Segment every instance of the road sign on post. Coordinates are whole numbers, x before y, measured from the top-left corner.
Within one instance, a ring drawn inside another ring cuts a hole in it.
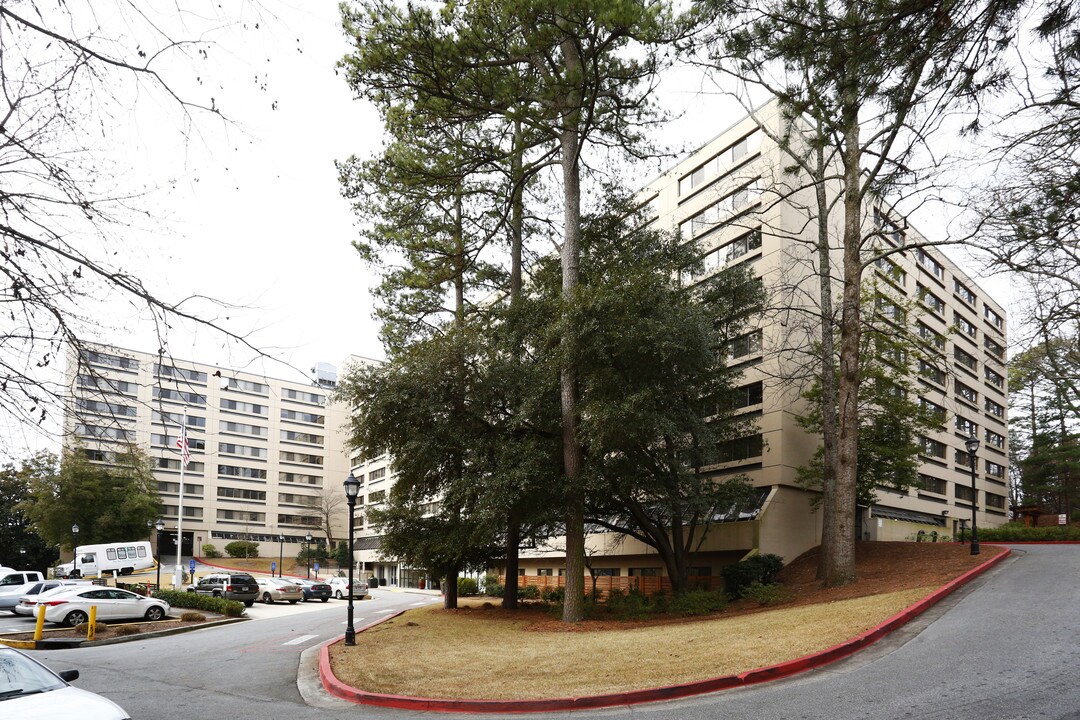
[[[272,561],[271,564],[271,569],[272,575],[276,572],[277,566],[277,565],[276,561]]]
[[[1066,514],[1059,514],[1058,517],[1058,524],[1063,526],[1067,524],[1067,518]]]
[[[320,566],[318,561],[315,561],[313,565],[314,572],[317,580],[318,576]]]

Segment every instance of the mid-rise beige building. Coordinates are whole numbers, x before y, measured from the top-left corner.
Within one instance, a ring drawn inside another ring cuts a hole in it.
[[[327,500],[335,507],[331,527],[336,538],[346,538],[347,518],[341,486],[350,469],[344,442],[345,411],[327,400],[337,378],[334,367],[322,363],[312,369],[312,379],[284,380],[202,363],[100,345],[68,359],[68,386],[71,392],[65,437],[69,444],[78,440],[92,462],[106,464],[127,444],[133,444],[152,456],[166,526],[160,546],[163,567],[173,565],[182,503],[182,556],[202,555],[207,543],[222,551],[227,543],[237,539],[258,541],[263,557],[297,556],[309,531],[316,540],[324,537],[322,517]],[[186,421],[191,460],[183,471],[177,436]]]

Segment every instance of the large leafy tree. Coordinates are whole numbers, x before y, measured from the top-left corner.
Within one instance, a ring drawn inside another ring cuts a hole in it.
[[[791,0],[746,4],[722,0],[708,5],[722,26],[713,61],[777,97],[786,117],[811,129],[809,145],[831,149],[829,166],[837,168],[833,178],[815,178],[815,182],[835,181],[839,188],[839,272],[841,303],[836,398],[837,411],[834,468],[825,474],[822,548],[819,575],[827,585],[845,584],[855,578],[854,529],[858,482],[859,391],[861,382],[862,276],[868,260],[865,252],[876,235],[865,230],[869,202],[914,179],[910,173],[920,147],[956,99],[972,97],[1002,79],[991,59],[1008,37],[1016,0],[975,0],[913,4],[904,0],[868,3]]]
[[[23,503],[30,493],[32,479],[51,471],[55,459],[46,452],[24,460],[19,465],[7,464],[0,470],[0,565],[9,567],[44,570],[54,564],[59,555],[55,546],[48,543],[35,531]]]
[[[133,445],[118,454],[111,465],[99,465],[89,461],[83,448],[74,446],[64,451],[61,458],[41,456],[33,466],[33,475],[29,477],[29,493],[19,508],[31,521],[36,533],[50,545],[73,550],[74,543],[83,544],[127,541],[147,536],[148,522],[160,516],[162,507],[157,493],[151,458]],[[78,537],[73,537],[71,529],[76,523],[79,527]]]

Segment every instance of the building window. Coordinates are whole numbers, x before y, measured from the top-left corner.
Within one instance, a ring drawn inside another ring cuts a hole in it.
[[[178,435],[151,433],[151,446],[169,448],[177,448]],[[206,447],[206,440],[188,435],[189,449],[196,450],[205,451]]]
[[[875,222],[885,240],[895,247],[901,246],[904,241],[904,233],[898,224],[889,219],[886,213],[879,208],[875,208],[874,213],[874,218]]]
[[[988,306],[984,304],[984,318],[992,325],[999,330],[1003,330],[1003,318],[999,315]]]
[[[988,460],[985,463],[985,468],[987,475],[997,478],[1004,478],[1005,474],[1005,468],[1001,465]]]
[[[954,450],[954,462],[958,465],[965,467],[970,467],[971,463],[971,455],[963,450]]]
[[[103,427],[94,425],[78,424],[75,427],[75,434],[81,437],[93,438],[97,440],[108,441],[128,442],[132,439],[127,429],[119,427]]]
[[[371,471],[368,476],[369,482],[373,483],[381,480],[386,477],[386,467],[377,469]]]
[[[964,435],[970,437],[978,437],[978,425],[972,421],[957,414],[955,417],[955,429]]]
[[[762,242],[761,230],[758,228],[737,238],[726,246],[726,260],[729,261],[753,251],[761,248]]]
[[[324,395],[287,388],[282,389],[282,397],[289,400],[317,405],[321,406],[325,405],[326,399]]]
[[[920,284],[917,287],[918,296],[921,302],[930,310],[938,315],[943,316],[945,312],[945,302],[924,286]]]
[[[645,567],[641,568],[628,568],[628,576],[633,577],[657,577],[661,576],[661,569],[657,567]]]
[[[131,382],[102,377],[96,377],[88,375],[80,374],[76,376],[76,381],[79,387],[95,390],[105,393],[120,394],[132,397],[136,397],[138,393],[138,385]]]
[[[386,490],[379,490],[370,493],[367,500],[368,504],[376,504],[384,502],[386,497]]]
[[[537,576],[549,577],[553,576],[553,568],[537,568]]]
[[[920,248],[917,252],[917,260],[920,266],[924,268],[940,281],[944,281],[944,267],[936,260],[927,253],[925,249]]]
[[[264,469],[251,468],[219,464],[217,472],[219,476],[244,478],[265,480],[268,472]]]
[[[954,358],[956,362],[974,372],[977,371],[978,363],[975,357],[969,353],[958,347],[954,347]]]
[[[325,422],[325,416],[317,414],[300,412],[286,409],[280,410],[280,419],[285,420],[319,425],[322,426]]]
[[[893,322],[903,324],[905,321],[905,313],[898,303],[888,296],[879,294],[875,299],[875,306],[878,314]]]
[[[920,489],[942,495],[946,494],[947,490],[947,485],[946,481],[935,477],[919,473],[919,485]]]
[[[217,496],[221,498],[243,500],[262,501],[266,501],[266,492],[262,490],[258,490],[242,488],[220,487],[217,490]]]
[[[240,510],[224,509],[217,509],[216,516],[218,520],[238,522],[249,522],[261,524],[265,522],[266,513]]]
[[[185,506],[183,514],[184,518],[199,519],[203,518],[203,509],[198,507]],[[164,505],[162,509],[162,514],[166,517],[174,518],[178,516],[178,506],[168,505]]]
[[[227,421],[222,421],[219,426],[221,432],[226,433],[248,435],[254,437],[267,437],[268,433],[267,428],[244,423],[240,423]]]
[[[223,410],[269,417],[269,408],[265,405],[251,403],[222,398],[220,401],[220,408]]]
[[[740,461],[755,457],[760,457],[763,452],[763,438],[761,434],[756,434],[719,443],[718,461],[722,463]]]
[[[679,229],[684,239],[693,239],[718,226],[734,214],[746,206],[757,201],[760,196],[759,179],[754,181],[736,190],[703,210],[691,218],[681,223]]]
[[[218,448],[220,453],[264,459],[267,457],[267,449],[262,447],[258,447],[229,443],[219,443]]]
[[[236,391],[264,396],[269,395],[269,387],[267,384],[235,378],[226,378],[228,384],[226,389]]]
[[[316,486],[322,486],[322,477],[313,475],[305,474],[283,472],[279,472],[279,482],[285,483],[302,484]]]
[[[1000,389],[1004,389],[1004,378],[1005,377],[988,366],[985,366],[984,371],[986,382]]]
[[[971,306],[975,306],[976,300],[975,294],[965,285],[958,280],[954,278],[954,294]]]
[[[886,257],[879,257],[874,262],[876,268],[886,279],[901,286],[905,285],[906,279],[906,273],[897,263]]]
[[[763,383],[759,381],[740,387],[735,390],[735,395],[734,408],[741,408],[763,403]]]
[[[176,495],[180,493],[180,482],[173,482],[159,481],[157,484],[159,494],[160,493]],[[204,486],[200,484],[194,484],[184,483],[184,492],[185,496],[192,496],[201,498],[204,490]]]
[[[309,507],[316,507],[319,503],[319,498],[316,496],[296,494],[286,493],[278,493],[278,502],[284,504],[299,505]]]
[[[956,499],[968,502],[971,502],[974,494],[969,486],[961,483],[954,483],[954,495]]]
[[[199,371],[179,368],[155,363],[154,368],[155,375],[185,382],[192,382],[200,384],[205,384],[207,380],[207,374]]]
[[[945,386],[945,373],[937,367],[922,359],[919,359],[919,375],[924,378],[931,381],[936,384],[941,386]]]
[[[278,514],[277,521],[279,525],[291,525],[317,527],[319,526],[319,518],[313,515]]]
[[[917,324],[917,330],[919,337],[938,350],[945,350],[946,344],[945,338],[942,334],[935,331],[920,321]]]
[[[83,398],[76,398],[76,409],[89,413],[119,417],[137,417],[137,412],[135,407],[111,403],[90,400]]]
[[[297,453],[285,451],[279,451],[279,458],[281,462],[285,462],[321,466],[323,463],[323,456],[301,453]]]
[[[954,320],[955,324],[960,331],[972,338],[977,338],[977,330],[975,324],[970,321],[958,313],[954,313]]]
[[[174,471],[179,472],[181,463],[179,459],[164,457],[159,458],[155,458],[155,467],[160,470]],[[205,467],[204,463],[192,461],[187,465],[186,470],[189,473],[202,473]]]
[[[137,372],[139,368],[137,361],[133,359],[90,350],[80,350],[80,356],[85,362],[91,365],[117,369],[132,372]]]
[[[946,445],[942,442],[931,438],[921,437],[921,447],[923,455],[934,458],[945,459],[946,455]]]
[[[198,393],[182,391],[165,388],[154,387],[152,391],[153,398],[163,400],[194,405],[206,405],[206,396]]]
[[[942,406],[935,403],[925,398],[919,398],[920,406],[923,413],[930,420],[940,425],[945,423],[947,418],[946,409]]]
[[[1004,449],[1005,443],[1005,437],[988,429],[985,432],[985,438],[988,445],[1001,449]]]
[[[762,350],[762,330],[755,331],[729,341],[727,351],[727,356],[732,359],[743,357],[750,355],[760,354]]]
[[[679,195],[682,197],[718,177],[735,164],[751,153],[756,151],[760,144],[760,131],[755,131],[722,151],[679,180]]]
[[[1005,348],[1000,344],[989,338],[984,336],[984,348],[988,354],[1001,361],[1005,361]]]
[[[986,397],[985,402],[985,409],[992,415],[999,418],[1004,418],[1005,410],[1003,406]]]
[[[283,441],[309,444],[323,446],[324,436],[305,432],[299,432],[284,430],[280,430],[280,439]]]
[[[972,388],[958,381],[954,383],[955,394],[961,398],[973,404],[978,404],[978,393]]]
[[[1004,509],[1006,497],[987,492],[985,495],[985,502],[988,507],[992,507],[998,509]]]

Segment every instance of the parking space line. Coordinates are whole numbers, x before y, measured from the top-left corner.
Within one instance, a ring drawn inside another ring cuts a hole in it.
[[[283,643],[283,645],[297,645],[318,637],[318,635],[303,635]]]

